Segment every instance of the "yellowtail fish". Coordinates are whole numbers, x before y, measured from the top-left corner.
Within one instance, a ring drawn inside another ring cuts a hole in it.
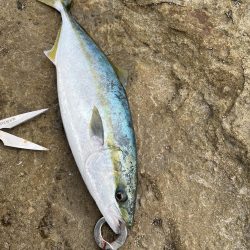
[[[135,138],[130,111],[125,91],[120,79],[125,79],[123,74],[113,66],[105,55],[79,24],[73,18],[68,11],[71,0],[38,0],[56,9],[61,13],[62,24],[53,48],[45,53],[56,67],[59,102],[62,118],[68,141],[78,167],[88,189],[105,219],[114,232],[118,234],[121,232],[121,224],[131,226],[134,218],[137,180],[136,151]]]

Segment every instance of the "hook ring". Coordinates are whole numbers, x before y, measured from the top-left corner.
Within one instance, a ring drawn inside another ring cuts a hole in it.
[[[102,234],[102,227],[106,222],[105,218],[103,217],[100,219],[99,219],[95,226],[94,233],[94,237],[97,244],[101,249],[106,250],[116,250],[120,248],[125,242],[127,238],[127,229],[125,224],[123,223],[121,227],[121,232],[118,237],[114,242],[110,243],[103,239]]]

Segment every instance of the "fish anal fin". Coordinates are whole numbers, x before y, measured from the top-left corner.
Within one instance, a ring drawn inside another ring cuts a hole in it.
[[[61,31],[61,26],[58,32],[56,40],[54,44],[54,45],[51,50],[44,51],[44,53],[50,60],[51,61],[55,64],[56,55],[58,47],[58,45],[60,37]]]
[[[97,108],[95,107],[94,106],[92,113],[92,115],[90,123],[90,136],[97,142],[98,142],[103,145],[104,143],[104,132],[102,120],[99,112]]]
[[[121,83],[125,89],[126,89],[126,88],[128,81],[128,71],[119,67],[113,65],[113,67]]]

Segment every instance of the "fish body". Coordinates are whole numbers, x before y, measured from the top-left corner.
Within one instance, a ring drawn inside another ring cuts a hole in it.
[[[109,225],[115,233],[119,233],[121,223],[125,222],[128,227],[132,225],[134,216],[136,193],[137,178],[136,155],[136,147],[135,138],[129,106],[124,88],[120,81],[116,70],[104,54],[84,30],[73,18],[68,11],[69,0],[38,0],[58,10],[61,14],[62,20],[62,25],[53,48],[45,53],[49,59],[53,62],[56,67],[57,75],[57,84],[60,109],[64,127],[70,147],[82,177],[88,189],[106,220]]]

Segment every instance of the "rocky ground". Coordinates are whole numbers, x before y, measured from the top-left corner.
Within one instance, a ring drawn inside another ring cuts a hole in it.
[[[179,0],[155,1],[145,0],[73,0],[72,13],[114,63],[129,70],[130,77],[127,92],[132,110],[138,145],[139,169],[139,180],[138,201],[135,224],[123,249],[148,249],[181,250],[200,249],[213,250],[230,249],[245,250],[250,249],[250,41],[250,3],[246,0]],[[100,215],[80,176],[65,138],[60,116],[57,97],[55,69],[42,52],[53,45],[60,23],[60,17],[56,11],[32,0],[0,0],[0,92],[1,118],[46,107],[50,108],[49,112],[33,121],[11,130],[15,134],[50,148],[50,152],[38,153],[0,147],[0,249],[20,250],[25,249],[98,249],[93,239],[93,228]]]

